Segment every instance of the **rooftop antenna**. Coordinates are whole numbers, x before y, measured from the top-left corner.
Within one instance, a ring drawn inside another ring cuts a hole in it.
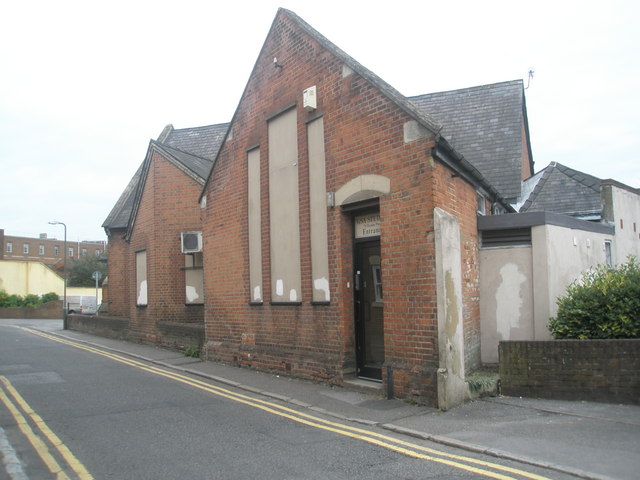
[[[535,73],[533,68],[530,68],[528,71],[528,76],[527,85],[525,88],[525,90],[529,88],[531,80],[534,76],[534,72]]]

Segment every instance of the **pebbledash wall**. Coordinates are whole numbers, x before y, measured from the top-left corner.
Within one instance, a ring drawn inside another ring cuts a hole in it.
[[[598,401],[610,403],[640,404],[640,339],[628,340],[564,340],[542,341],[500,341],[500,374],[502,393],[507,395],[569,400]]]
[[[306,24],[289,12],[280,10],[259,56],[201,199],[204,243],[206,352],[210,358],[339,384],[356,370],[356,343],[354,321],[354,214],[379,212],[381,263],[384,292],[384,362],[394,370],[394,395],[447,408],[455,392],[447,389],[456,377],[464,383],[464,370],[480,366],[478,280],[477,187],[441,161],[437,137],[397,104],[383,88],[315,35]],[[288,251],[285,279],[299,273],[299,286],[282,289],[279,277],[273,275],[281,231],[292,228],[299,233],[299,243]],[[274,151],[281,147],[275,124],[281,117],[290,127],[289,143],[297,150],[293,161],[275,168]],[[325,226],[326,278],[317,278],[314,272],[323,259],[315,256],[318,224]],[[290,175],[288,198],[299,210],[278,212],[280,187],[281,175]],[[303,108],[303,91],[312,85],[316,87],[317,109]],[[316,155],[326,162],[326,178],[317,178],[310,158]],[[320,188],[322,203],[313,204]],[[336,202],[326,205],[327,192]],[[388,380],[382,368],[383,382]]]

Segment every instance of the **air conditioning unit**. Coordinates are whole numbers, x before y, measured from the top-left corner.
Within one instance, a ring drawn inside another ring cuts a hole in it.
[[[196,253],[202,251],[202,231],[191,231],[189,232],[181,232],[181,243],[182,253],[186,254],[189,253]]]

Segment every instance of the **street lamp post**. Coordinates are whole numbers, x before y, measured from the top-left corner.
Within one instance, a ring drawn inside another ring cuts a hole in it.
[[[58,221],[47,222],[52,225],[62,225],[64,228],[64,253],[63,276],[64,285],[63,302],[63,329],[66,330],[67,328],[67,317],[68,313],[67,304],[67,292],[66,294],[67,286],[66,268],[67,262],[67,228],[65,223]]]

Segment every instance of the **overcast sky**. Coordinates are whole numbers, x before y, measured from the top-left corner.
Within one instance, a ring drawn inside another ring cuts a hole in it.
[[[638,24],[640,10],[638,1],[424,1],[329,1],[269,0],[224,2],[187,0],[35,1],[4,2],[0,9],[0,226],[9,235],[35,236],[44,232],[62,239],[62,227],[47,225],[51,219],[67,223],[69,240],[106,239],[101,225],[145,155],[149,140],[157,137],[167,123],[182,128],[229,122],[279,6],[292,10],[357,61],[408,96],[518,79],[526,81],[529,68],[536,71],[525,96],[536,172],[554,161],[601,178],[613,178],[636,188],[640,187],[640,36]]]

